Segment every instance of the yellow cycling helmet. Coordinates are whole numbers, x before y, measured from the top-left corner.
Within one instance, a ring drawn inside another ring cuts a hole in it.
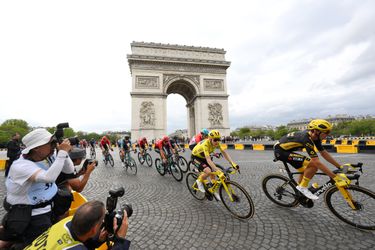
[[[208,135],[209,138],[212,139],[220,139],[221,137],[220,132],[217,130],[211,130]]]
[[[321,119],[314,119],[316,120],[312,120],[308,125],[308,130],[312,130],[315,129],[320,131],[324,133],[329,133],[332,129],[332,124],[325,120]]]

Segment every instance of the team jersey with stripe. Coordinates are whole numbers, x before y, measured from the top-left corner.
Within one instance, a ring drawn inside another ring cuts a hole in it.
[[[279,147],[286,151],[297,151],[303,149],[301,148],[305,148],[310,157],[317,157],[317,153],[315,150],[314,145],[318,151],[323,151],[324,149],[321,143],[320,139],[316,140],[312,140],[312,139],[309,134],[308,131],[296,131],[298,132],[293,132],[288,134],[284,136],[279,140]]]

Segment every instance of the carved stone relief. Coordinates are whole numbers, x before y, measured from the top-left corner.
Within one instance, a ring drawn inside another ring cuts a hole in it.
[[[188,51],[172,49],[166,49],[144,48],[140,48],[135,47],[133,52],[135,54],[148,55],[161,56],[165,56],[183,58],[205,59],[214,60],[225,60],[224,55],[223,53],[213,53],[197,51]]]
[[[221,79],[204,79],[204,90],[215,91],[223,91],[224,89],[224,81]]]
[[[150,70],[161,71],[168,71],[187,72],[208,73],[222,74],[226,74],[226,69],[227,67],[216,66],[212,66],[190,65],[183,65],[167,64],[163,64],[143,63],[135,62],[131,65],[132,69]]]
[[[155,76],[136,76],[136,86],[134,86],[138,89],[158,89],[159,87],[159,77]]]
[[[155,109],[154,104],[150,101],[145,101],[141,103],[140,114],[140,127],[143,128],[151,128],[155,126]]]
[[[163,77],[163,82],[164,86],[169,82],[179,79],[188,79],[195,83],[196,86],[199,87],[199,82],[200,78],[199,75],[192,75],[174,74],[164,74]]]
[[[209,114],[209,115],[208,119],[211,125],[211,127],[221,127],[223,123],[223,112],[222,105],[219,103],[211,103],[213,104],[208,104]]]

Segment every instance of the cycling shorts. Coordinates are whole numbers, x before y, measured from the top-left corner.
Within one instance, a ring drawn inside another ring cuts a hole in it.
[[[212,172],[212,168],[209,165],[206,159],[204,158],[200,158],[193,155],[192,154],[192,159],[196,164],[198,161],[199,167],[198,165],[198,170],[201,172],[203,172],[205,168],[209,168]]]
[[[109,149],[108,144],[105,144],[101,146],[105,149],[104,150],[108,151]]]
[[[305,156],[295,152],[290,151],[286,151],[277,146],[276,146],[274,151],[276,159],[282,161],[289,163],[291,165],[300,172],[303,172],[309,163],[310,163],[311,159]]]

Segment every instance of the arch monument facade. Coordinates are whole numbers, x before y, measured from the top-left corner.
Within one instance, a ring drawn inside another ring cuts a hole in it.
[[[166,99],[169,94],[180,94],[186,100],[188,137],[199,132],[202,128],[217,129],[224,135],[230,135],[228,112],[228,99],[226,79],[226,71],[231,63],[225,60],[226,51],[222,49],[153,43],[131,42],[131,54],[127,56],[132,78],[132,89],[131,93],[132,107],[131,134],[134,139],[145,136],[148,140],[161,137],[167,133],[167,110]]]

